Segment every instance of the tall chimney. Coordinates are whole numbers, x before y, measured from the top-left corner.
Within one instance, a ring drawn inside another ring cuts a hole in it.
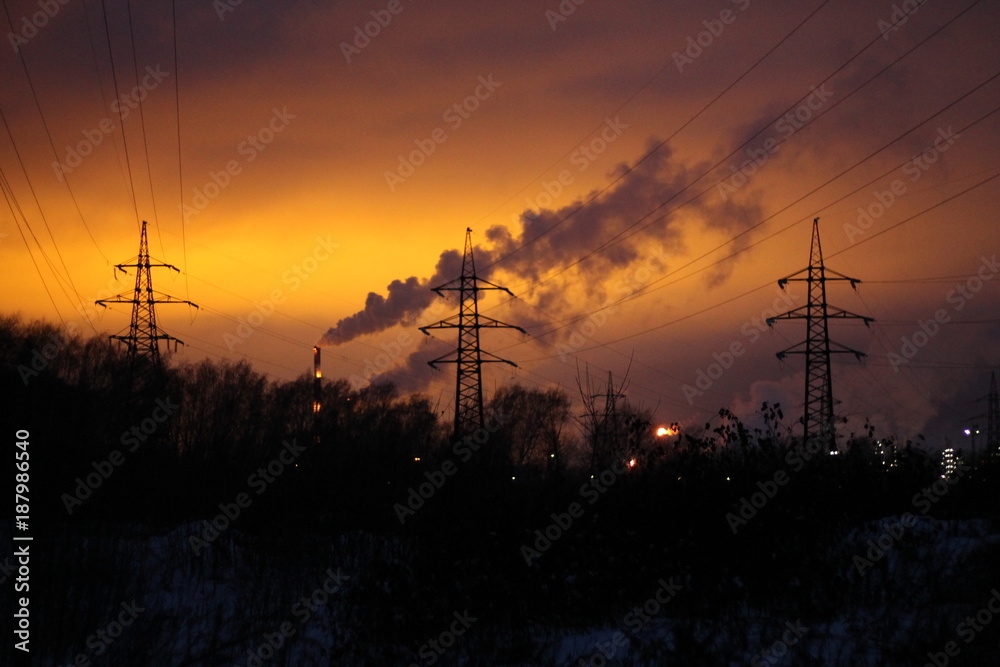
[[[321,406],[321,381],[322,377],[321,362],[321,351],[319,346],[314,346],[313,350],[314,354],[314,375],[313,398],[313,413],[319,413]]]

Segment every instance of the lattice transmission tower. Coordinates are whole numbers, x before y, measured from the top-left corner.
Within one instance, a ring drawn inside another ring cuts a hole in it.
[[[179,268],[172,265],[155,261],[149,255],[147,235],[147,222],[142,221],[139,251],[133,263],[117,264],[114,269],[127,274],[129,269],[136,269],[134,290],[130,293],[126,292],[108,299],[96,300],[96,304],[105,307],[110,303],[132,304],[130,327],[127,334],[120,334],[109,336],[126,346],[128,366],[130,375],[129,384],[134,381],[141,361],[148,362],[146,367],[154,373],[162,370],[162,360],[159,348],[159,341],[173,342],[175,346],[184,342],[163,331],[157,324],[155,306],[161,304],[185,304],[198,308],[197,304],[154,291],[151,272],[152,268],[167,268],[179,273]]]
[[[458,314],[419,329],[428,336],[431,329],[458,329],[458,345],[454,358],[450,358],[446,355],[427,363],[437,369],[437,364],[448,363],[457,364],[454,435],[458,439],[473,433],[484,425],[481,367],[485,363],[505,363],[516,367],[515,363],[482,350],[480,343],[480,330],[486,328],[513,329],[526,333],[521,327],[504,323],[480,314],[478,308],[478,292],[488,290],[499,290],[514,296],[508,289],[477,277],[474,260],[471,229],[467,227],[461,277],[431,289],[442,297],[446,291],[459,291],[460,303]]]
[[[862,319],[867,327],[874,318],[854,314],[827,304],[826,283],[832,281],[849,281],[853,290],[861,282],[824,266],[819,230],[819,217],[813,222],[810,261],[808,268],[779,280],[778,284],[783,290],[788,282],[807,282],[809,295],[807,304],[766,320],[770,327],[777,320],[806,319],[807,339],[776,354],[780,360],[789,354],[804,354],[806,359],[805,398],[803,421],[803,443],[815,438],[832,453],[836,453],[836,435],[830,362],[831,354],[852,353],[859,359],[866,354],[829,340],[829,325],[830,319]]]
[[[988,456],[992,456],[995,460],[1000,459],[1000,397],[998,394],[996,376],[994,371],[991,375],[990,389],[988,396],[987,419],[987,448]]]

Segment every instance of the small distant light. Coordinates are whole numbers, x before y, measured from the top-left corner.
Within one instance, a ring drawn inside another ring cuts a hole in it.
[[[964,430],[964,434],[967,435],[967,436],[971,434],[971,430],[967,428],[965,429]]]
[[[421,458],[419,457],[414,457],[414,462],[420,462],[421,460]]]
[[[728,475],[726,478],[726,481],[730,481],[730,477]]]
[[[513,476],[511,478],[512,481],[516,480],[516,478],[517,477]]]
[[[637,465],[637,462],[635,458],[631,458],[628,463],[628,467],[633,468]]]
[[[550,454],[550,458],[555,458],[555,454],[553,453],[554,454]]]

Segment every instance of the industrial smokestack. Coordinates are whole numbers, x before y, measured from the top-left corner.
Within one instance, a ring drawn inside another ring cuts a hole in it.
[[[319,413],[321,408],[321,381],[322,377],[321,362],[321,351],[319,346],[314,346],[313,350],[314,354],[314,374],[313,397],[313,402],[312,406],[314,415]]]

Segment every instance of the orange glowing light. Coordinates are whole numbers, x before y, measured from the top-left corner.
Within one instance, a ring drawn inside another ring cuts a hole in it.
[[[657,437],[662,437],[675,435],[680,432],[680,426],[676,423],[672,423],[669,427],[665,426],[660,426],[655,432]]]
[[[635,458],[633,458],[629,460],[628,465],[629,468],[634,468],[637,464],[637,462]]]

